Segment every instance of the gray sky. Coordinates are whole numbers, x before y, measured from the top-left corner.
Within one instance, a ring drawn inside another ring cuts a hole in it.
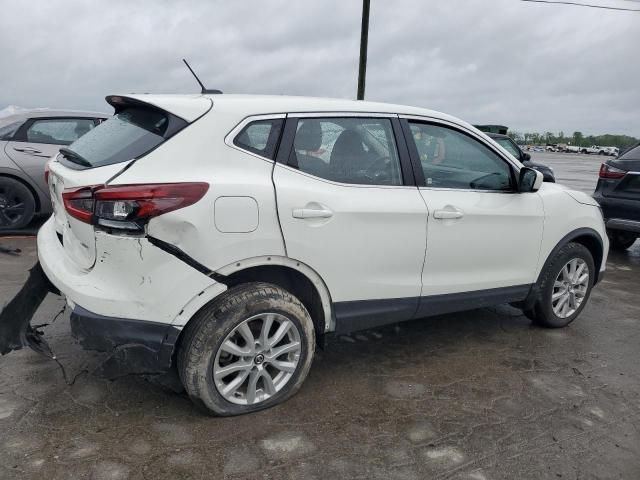
[[[196,83],[179,60],[185,56],[209,88],[219,88],[228,93],[270,93],[355,98],[361,7],[361,0],[162,1],[156,0],[124,1],[37,0],[26,2],[2,0],[0,23],[0,106],[51,107],[111,111],[103,100],[106,94],[137,92],[165,93],[198,91]],[[556,5],[533,4],[514,0],[372,0],[366,99],[427,107],[449,113],[474,123],[502,123],[521,131],[581,131],[586,134],[623,133],[640,137],[640,14]],[[585,0],[594,4],[640,8],[640,2],[620,0]]]

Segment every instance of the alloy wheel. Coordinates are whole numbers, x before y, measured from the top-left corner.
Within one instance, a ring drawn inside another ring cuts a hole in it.
[[[560,318],[566,318],[574,314],[578,309],[582,303],[587,293],[589,284],[589,268],[585,260],[581,258],[574,258],[565,264],[565,265],[560,271],[554,283],[552,293],[551,299],[553,311],[556,316]]]
[[[281,391],[293,376],[299,364],[301,353],[301,345],[300,334],[295,324],[286,316],[276,313],[262,313],[244,320],[227,335],[221,344],[216,355],[212,370],[215,386],[224,399],[232,403],[242,405],[252,405],[263,402]]]
[[[2,184],[0,187],[0,227],[4,228],[8,228],[18,224],[21,222],[26,210],[25,205],[25,199],[23,198],[21,193],[10,184]]]

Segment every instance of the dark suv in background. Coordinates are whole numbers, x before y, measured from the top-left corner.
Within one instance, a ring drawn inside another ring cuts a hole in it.
[[[632,246],[640,234],[640,144],[637,144],[617,158],[609,160],[601,165],[598,182],[593,196],[601,206],[605,220],[611,248],[620,250],[624,250]]]
[[[548,166],[536,162],[532,162],[530,154],[523,152],[522,150],[513,139],[507,135],[495,133],[485,132],[492,139],[505,149],[523,164],[527,167],[532,168],[541,172],[545,182],[555,182],[555,178],[554,171]]]

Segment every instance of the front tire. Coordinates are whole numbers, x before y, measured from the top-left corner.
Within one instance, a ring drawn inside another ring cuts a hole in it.
[[[33,196],[28,187],[19,181],[12,178],[0,176],[0,231],[15,230],[26,227],[34,217],[36,204]]]
[[[315,338],[313,322],[307,310],[297,298],[282,288],[268,283],[249,283],[230,289],[199,312],[186,328],[178,353],[178,370],[182,383],[193,402],[211,415],[230,416],[253,412],[271,407],[288,399],[299,390],[310,369],[314,354]]]
[[[594,260],[589,250],[580,243],[569,243],[560,249],[550,262],[546,265],[539,280],[537,297],[531,310],[527,311],[525,315],[538,325],[550,328],[558,328],[565,327],[578,317],[588,301],[593,285],[596,272]]]
[[[637,238],[637,235],[631,232],[617,231],[607,231],[610,242],[610,247],[615,250],[620,251],[624,251],[631,247],[635,242]]]

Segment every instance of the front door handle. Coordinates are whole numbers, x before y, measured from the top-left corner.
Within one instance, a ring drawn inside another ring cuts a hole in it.
[[[303,219],[316,218],[328,218],[332,217],[333,213],[331,210],[325,207],[315,206],[308,206],[304,208],[299,208],[293,209],[292,214],[293,218]]]
[[[36,154],[38,154],[42,153],[41,151],[31,147],[14,147],[14,150],[20,152]]]
[[[433,215],[435,219],[459,219],[463,217],[464,213],[457,209],[443,209],[439,210],[435,210]]]

